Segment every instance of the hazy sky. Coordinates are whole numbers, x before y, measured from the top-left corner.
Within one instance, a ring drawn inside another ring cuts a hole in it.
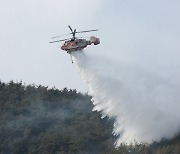
[[[100,55],[121,61],[126,61],[140,65],[145,69],[152,72],[160,71],[160,74],[167,78],[171,77],[172,81],[176,81],[180,76],[179,66],[180,46],[180,1],[176,0],[110,0],[56,0],[52,1],[48,0],[0,0],[0,50],[0,80],[7,82],[11,80],[17,81],[21,80],[27,84],[40,84],[52,87],[62,88],[66,87],[71,88],[86,92],[88,88],[81,78],[75,66],[71,64],[69,55],[60,50],[61,43],[53,44],[48,43],[51,37],[69,32],[67,25],[70,25],[78,30],[99,29],[101,31],[94,33],[87,33],[82,36],[89,36],[94,35],[100,38],[101,42],[100,46],[90,46],[85,51],[95,55]]]

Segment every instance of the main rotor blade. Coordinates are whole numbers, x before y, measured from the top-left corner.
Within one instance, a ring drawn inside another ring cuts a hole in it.
[[[58,38],[59,37],[66,36],[71,34],[73,33],[68,33],[66,34],[60,35],[52,37],[51,39]]]
[[[70,25],[68,25],[68,26],[72,33],[73,33],[73,31]]]
[[[84,38],[82,39],[87,38],[89,39],[91,37],[75,37],[78,38]]]
[[[53,43],[63,41],[68,40],[70,39],[65,39],[61,40],[58,40],[49,42],[49,43]]]
[[[75,32],[78,33],[82,33],[94,31],[98,31],[98,29],[94,30],[83,31]]]
[[[76,29],[74,29],[73,36],[74,40],[75,39]]]

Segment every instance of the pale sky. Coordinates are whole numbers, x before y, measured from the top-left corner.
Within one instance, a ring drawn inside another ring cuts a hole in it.
[[[96,32],[83,34],[83,36],[89,36],[94,35],[100,38],[101,42],[100,46],[91,46],[87,48],[85,52],[100,56],[104,56],[109,58],[136,64],[151,72],[161,71],[160,74],[175,81],[180,77],[179,63],[180,51],[180,1],[176,0],[105,0],[19,0],[0,0],[0,50],[0,80],[6,82],[11,80],[18,81],[22,80],[25,84],[40,84],[61,89],[65,87],[76,89],[84,92],[88,91],[88,87],[82,80],[75,65],[72,64],[68,54],[60,49],[62,43],[50,44],[48,43],[53,36],[64,34],[70,32],[67,26],[70,25],[78,30],[100,29]]]

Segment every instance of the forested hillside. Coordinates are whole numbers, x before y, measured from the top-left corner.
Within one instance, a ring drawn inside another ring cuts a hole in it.
[[[107,117],[101,120],[101,113],[97,112],[92,112],[93,105],[91,101],[91,97],[86,94],[79,93],[75,90],[69,90],[66,88],[59,90],[55,88],[50,88],[42,86],[30,85],[24,85],[20,82],[15,84],[12,80],[11,82],[7,83],[0,82],[0,154],[53,154],[80,153],[84,154],[105,153],[109,154],[110,153],[158,153],[156,154],[165,153],[176,153],[180,152],[180,135],[177,135],[173,140],[163,140],[159,143],[154,143],[150,145],[144,144],[138,144],[135,146],[130,146],[122,145],[117,149],[114,148],[114,143],[117,137],[112,135],[114,119],[108,119]]]

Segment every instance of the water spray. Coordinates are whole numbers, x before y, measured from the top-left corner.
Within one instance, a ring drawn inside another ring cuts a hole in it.
[[[92,100],[95,106],[93,110],[102,111],[102,117],[108,116],[109,117],[116,117],[116,122],[114,125],[114,134],[118,134],[120,136],[116,144],[117,146],[123,143],[130,144],[135,141],[139,143],[143,142],[150,143],[154,141],[159,141],[163,138],[171,138],[180,131],[180,119],[179,121],[180,113],[180,94],[179,96],[180,89],[178,86],[171,84],[167,81],[155,75],[149,73],[139,68],[126,63],[100,57],[93,57],[87,54],[83,55],[81,51],[72,53],[75,65],[76,64],[83,79],[89,86],[89,93],[92,97]]]

